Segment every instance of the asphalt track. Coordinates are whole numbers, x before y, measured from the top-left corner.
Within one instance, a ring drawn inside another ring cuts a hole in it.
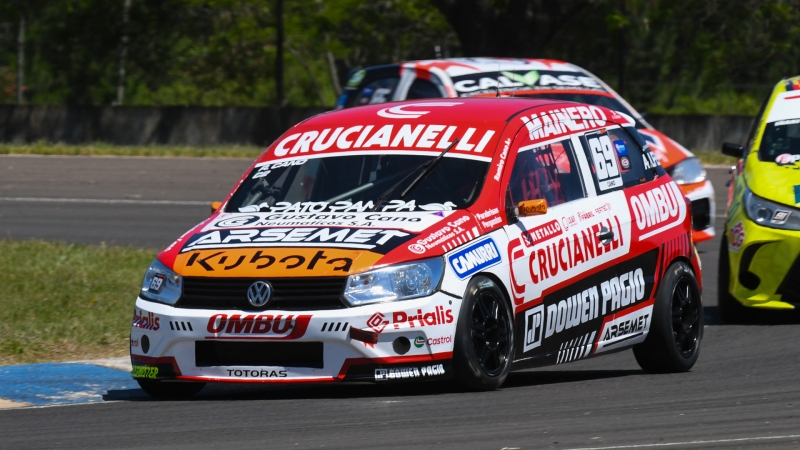
[[[707,324],[700,358],[691,373],[653,376],[640,371],[630,351],[545,369],[513,373],[499,391],[484,393],[460,392],[447,383],[388,386],[372,385],[303,386],[287,388],[255,387],[208,387],[192,401],[153,401],[138,390],[109,390],[103,403],[43,408],[0,410],[0,448],[393,448],[466,448],[473,449],[532,448],[800,448],[800,351],[800,324],[796,317],[757,316],[754,325],[722,325],[716,311],[717,239],[698,245],[703,263],[704,297]],[[237,160],[0,157],[0,235],[16,238],[36,237],[81,242],[163,246],[204,217],[209,208],[200,204],[221,198],[249,163]],[[13,200],[25,197],[196,202],[183,204],[57,202]],[[723,168],[708,170],[717,191],[717,206],[724,205],[726,172]]]

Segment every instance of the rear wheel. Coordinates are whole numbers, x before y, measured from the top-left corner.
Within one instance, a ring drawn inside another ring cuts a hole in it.
[[[642,369],[652,373],[665,373],[684,372],[690,370],[697,360],[703,332],[703,311],[701,298],[696,278],[690,266],[683,262],[676,262],[669,267],[660,285],[655,299],[650,330],[645,341],[633,347],[635,358]]]
[[[718,310],[723,321],[730,323],[741,323],[746,321],[748,314],[747,308],[737,301],[735,297],[729,293],[730,279],[730,270],[729,251],[727,247],[727,235],[723,234],[720,246],[719,258],[717,294],[718,300]]]
[[[136,379],[137,383],[140,385],[141,389],[151,396],[159,398],[188,398],[198,393],[205,385],[205,383],[183,382],[176,382]]]
[[[454,378],[461,386],[475,390],[494,390],[503,384],[509,372],[513,355],[514,340],[513,327],[513,313],[501,290],[493,280],[483,276],[476,276],[469,283],[460,311],[454,347]]]

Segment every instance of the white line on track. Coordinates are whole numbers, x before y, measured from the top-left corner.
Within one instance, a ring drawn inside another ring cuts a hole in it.
[[[52,198],[30,197],[0,197],[0,201],[25,202],[65,203],[78,203],[101,204],[129,204],[152,205],[178,205],[195,206],[197,205],[208,206],[212,205],[210,201],[191,201],[169,200],[144,200],[122,199],[98,199],[76,198]]]
[[[641,448],[659,447],[684,445],[689,446],[696,445],[722,443],[766,440],[785,439],[800,438],[800,435],[787,435],[783,436],[768,436],[744,438],[726,439],[699,441],[694,441],[667,443],[643,444],[624,445],[620,446],[596,447],[585,447],[570,449],[568,450],[607,450],[618,449]]]

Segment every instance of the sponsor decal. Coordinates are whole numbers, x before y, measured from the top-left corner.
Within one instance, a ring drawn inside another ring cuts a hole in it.
[[[458,278],[464,279],[482,270],[500,263],[502,259],[499,254],[499,250],[492,238],[488,238],[478,241],[448,256],[448,261],[451,267],[455,272]]]
[[[686,216],[686,206],[683,195],[675,183],[671,181],[636,195],[630,195],[628,199],[630,208],[633,213],[636,226],[641,233],[637,239],[640,241],[671,228],[682,224]]]
[[[791,212],[786,210],[776,210],[776,211],[771,219],[771,223],[778,224],[785,224],[791,214]]]
[[[440,325],[453,323],[454,319],[451,308],[446,310],[441,306],[436,306],[434,311],[425,313],[419,308],[416,315],[410,315],[406,312],[400,311],[392,313],[392,324],[395,329],[400,329],[401,326],[406,326],[411,328]]]
[[[390,322],[384,318],[386,317],[380,312],[375,312],[367,321],[367,325],[377,333],[380,334]]]
[[[468,96],[481,94],[519,90],[581,90],[604,91],[598,81],[579,72],[567,71],[551,71],[533,70],[486,72],[452,77],[454,87],[460,96]]]
[[[255,227],[272,225],[272,221],[284,219],[330,221],[364,220],[371,221],[380,221],[380,215],[373,213],[365,217],[352,214],[371,212],[375,204],[370,200],[365,203],[361,201],[354,203],[349,201],[323,202],[277,202],[271,206],[267,201],[257,205],[251,205],[239,208],[239,212],[264,212],[294,214],[305,214],[305,215],[265,216],[233,216],[217,222],[214,226],[218,228],[232,228],[250,225]],[[456,205],[449,201],[442,203],[432,203],[417,205],[415,200],[391,200],[382,205],[381,212],[450,211],[454,209]],[[408,216],[390,216],[382,220],[391,221],[403,220],[414,222],[421,222],[421,216],[416,215]],[[319,214],[324,212],[340,214]]]
[[[157,366],[143,365],[133,365],[131,372],[132,377],[137,378],[152,379],[156,379],[158,375],[159,369]]]
[[[211,250],[194,250],[177,256],[174,269],[185,276],[207,276],[211,275],[229,277],[290,276],[311,276],[346,275],[357,269],[369,267],[382,257],[381,254],[364,251],[340,249],[298,248],[268,248],[254,249],[247,248],[243,249]]]
[[[271,171],[275,169],[293,166],[302,165],[308,161],[305,159],[294,159],[296,160],[285,161],[274,163],[269,163],[257,164],[256,166],[258,169],[252,177],[254,179],[262,178],[268,175]]]
[[[561,235],[563,232],[562,228],[558,220],[551,220],[551,221],[528,230],[523,231],[522,236],[522,242],[528,247],[540,244],[550,239]]]
[[[460,102],[429,102],[427,103],[420,103],[406,104],[383,109],[379,110],[377,114],[382,117],[389,118],[411,119],[415,119],[427,114],[431,111],[419,110],[414,108],[443,107],[449,107],[463,104]]]
[[[375,369],[375,381],[381,381],[407,379],[428,377],[445,375],[445,370],[443,364],[417,367],[405,367],[382,369]]]
[[[138,339],[134,339],[132,337],[130,340],[130,346],[133,347],[137,347],[139,346],[139,342]]]
[[[543,336],[544,316],[544,305],[540,305],[525,312],[525,331],[523,352],[527,352],[542,345]]]
[[[480,236],[480,232],[477,226],[471,226],[467,223],[472,220],[468,214],[448,221],[446,225],[423,238],[418,239],[408,246],[410,251],[417,254],[421,254],[438,246],[445,252],[462,245]]]
[[[328,128],[321,130],[311,130],[286,136],[275,146],[273,153],[275,157],[333,150],[376,150],[392,148],[427,150],[441,150],[446,148],[459,138],[458,142],[451,150],[457,152],[482,153],[496,132],[495,130],[479,130],[473,127],[426,124],[402,125],[388,124],[376,129],[377,125],[356,125],[348,127]],[[405,108],[412,105],[403,105],[384,109],[385,114],[394,114],[390,111],[395,108]],[[392,118],[412,118],[410,114],[397,115]],[[437,105],[430,103],[425,106]],[[419,114],[416,110],[413,114]]]
[[[629,345],[643,340],[650,326],[653,306],[651,304],[641,307],[633,307],[631,312],[617,316],[603,324],[601,331],[596,352],[597,353],[613,349],[619,344],[624,345]]]
[[[145,310],[135,308],[132,323],[132,327],[155,331],[159,330],[160,326],[160,318],[153,313]]]
[[[502,218],[499,215],[499,208],[493,208],[480,213],[476,214],[477,219],[481,221],[481,225],[485,228],[490,228],[502,222]],[[484,219],[489,219],[488,221]]]
[[[415,347],[420,348],[421,348],[426,344],[426,340],[424,337],[420,336],[419,336],[415,338],[414,343]]]
[[[368,249],[385,246],[392,248],[397,245],[390,241],[402,241],[411,234],[398,230],[324,227],[324,228],[304,227],[296,228],[236,229],[215,230],[196,235],[180,252],[186,252],[197,249],[254,247],[267,245],[272,246],[323,246]]]
[[[287,371],[285,370],[249,369],[227,369],[228,375],[229,377],[246,378],[283,378],[288,376]]]
[[[502,173],[506,160],[508,154],[508,150],[511,143],[511,139],[509,138],[504,142],[504,146],[499,158],[497,165],[496,172],[493,178],[496,181],[500,181]]]
[[[603,321],[613,317],[619,311],[634,306],[645,305],[651,297],[659,249],[653,250],[586,277],[579,277],[563,288],[545,295],[540,303],[516,315],[516,349],[518,359],[542,356],[557,359],[549,362],[541,360],[544,364],[570,361],[587,356],[597,332]]]
[[[231,315],[223,314],[215,314],[208,319],[207,332],[222,340],[227,337],[219,335],[232,335],[236,338],[251,339],[258,337],[266,339],[296,339],[301,337],[305,334],[312,315],[288,315],[284,317],[282,314],[275,315],[271,314],[235,314]]]
[[[728,240],[729,248],[735,252],[739,250],[743,244],[746,234],[743,226],[743,222],[740,221],[731,227],[728,236]]]
[[[547,112],[534,113],[529,116],[522,115],[520,118],[527,128],[529,139],[535,141],[567,134],[579,131],[605,126],[607,118],[604,112],[596,106],[578,106],[558,109]]]
[[[433,338],[428,338],[426,342],[429,346],[433,346],[446,344],[450,344],[452,341],[452,336],[441,336],[443,337]]]
[[[577,220],[576,220],[574,215],[570,215],[572,216],[568,216],[562,217],[561,223],[565,231],[569,229],[573,225],[577,224]]]
[[[800,161],[800,155],[785,154],[781,154],[776,157],[775,161],[779,166],[794,165]]]
[[[786,91],[800,90],[800,80],[787,80],[785,81],[785,85]]]

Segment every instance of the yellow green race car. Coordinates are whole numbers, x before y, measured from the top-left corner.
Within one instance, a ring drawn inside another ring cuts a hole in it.
[[[748,308],[779,310],[793,310],[800,305],[800,183],[800,76],[783,80],[776,85],[762,107],[755,121],[746,145],[723,144],[722,153],[741,158],[732,171],[733,176],[729,189],[725,228],[720,250],[718,300],[719,310],[723,320],[729,322],[740,322],[748,316]]]

